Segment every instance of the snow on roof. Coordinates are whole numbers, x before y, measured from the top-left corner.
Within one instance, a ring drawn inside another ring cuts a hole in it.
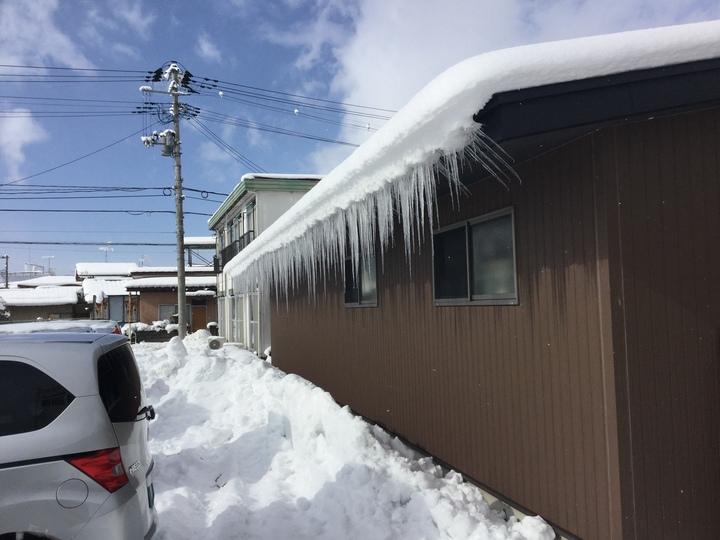
[[[0,293],[4,302],[8,307],[35,306],[48,306],[77,304],[79,300],[79,294],[82,287],[62,286],[47,286],[49,287],[29,288],[3,289]]]
[[[129,276],[132,271],[138,268],[137,263],[119,262],[91,262],[87,263],[76,263],[76,275],[80,277],[103,276],[107,277],[112,276]]]
[[[184,244],[187,246],[207,246],[213,248],[216,246],[216,236],[185,236],[184,239]]]
[[[464,159],[474,159],[495,177],[502,177],[508,166],[472,118],[496,93],[593,77],[712,58],[720,56],[720,21],[706,22],[530,45],[491,52],[467,59],[439,75],[417,94],[379,130],[226,265],[236,290],[251,290],[258,282],[265,286],[270,280],[286,290],[301,274],[308,277],[310,288],[314,288],[318,270],[342,264],[346,242],[356,266],[360,251],[368,253],[374,248],[374,231],[378,230],[381,246],[386,247],[393,233],[393,207],[397,210],[404,235],[406,252],[413,248],[417,223],[433,216],[437,180],[444,175],[455,189],[459,184],[459,171]]]
[[[156,267],[145,266],[139,267],[131,273],[132,275],[151,274],[155,273],[160,274],[174,274],[178,271],[176,266],[158,266]],[[211,266],[188,266],[184,268],[186,273],[213,273],[215,269]]]
[[[21,288],[30,287],[34,287],[50,285],[61,286],[78,286],[79,284],[74,275],[72,276],[44,276],[16,282],[16,286]]]
[[[150,288],[177,288],[178,280],[176,276],[169,276],[165,277],[154,277],[134,279],[126,283],[126,287],[132,290]],[[186,288],[191,288],[216,287],[216,276],[190,276],[186,278]]]
[[[214,290],[196,290],[194,291],[188,291],[186,292],[186,296],[191,297],[214,296],[217,294]]]
[[[293,180],[321,180],[324,175],[310,174],[296,174],[274,173],[247,173],[242,176],[241,180],[270,179]]]
[[[90,278],[86,278],[82,283],[84,298],[87,303],[92,303],[95,297],[95,303],[100,304],[107,298],[111,296],[124,296],[128,295],[126,286],[131,280],[109,280]]]

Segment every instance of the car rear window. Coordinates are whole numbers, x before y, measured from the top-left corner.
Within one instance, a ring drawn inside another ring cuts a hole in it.
[[[128,344],[101,355],[98,361],[98,379],[100,395],[110,418],[111,422],[128,422],[136,420],[138,411],[141,407],[141,382],[132,351]]]
[[[12,435],[29,432],[41,429],[47,426],[61,414],[74,399],[73,395],[50,376],[30,365],[20,362],[2,360],[0,364],[0,436]]]

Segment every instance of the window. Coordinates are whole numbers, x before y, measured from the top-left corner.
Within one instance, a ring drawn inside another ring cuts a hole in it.
[[[360,260],[360,269],[354,270],[351,258],[347,258],[345,262],[345,304],[348,306],[355,306],[372,307],[377,306],[377,286],[376,263],[374,255],[366,257],[361,255]]]
[[[514,234],[514,218],[511,210],[502,210],[440,231],[434,234],[433,242],[434,285],[435,297],[437,304],[477,303],[486,304],[517,304]]]
[[[49,376],[32,366],[20,362],[10,361],[0,361],[0,436],[12,435],[34,431],[45,427],[61,414],[73,400],[74,396],[62,386]]]
[[[130,422],[136,420],[137,414],[141,407],[141,386],[140,377],[135,362],[134,357],[129,345],[123,345],[104,354],[98,359],[98,380],[100,395],[111,422]]]
[[[172,321],[174,316],[178,314],[178,304],[158,304],[158,320],[163,320]],[[187,323],[192,323],[192,317],[191,308],[188,303],[186,306]]]

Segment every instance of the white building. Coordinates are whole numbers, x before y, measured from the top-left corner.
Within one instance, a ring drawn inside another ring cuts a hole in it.
[[[208,221],[209,227],[217,233],[217,265],[222,272],[218,275],[217,291],[218,299],[218,320],[220,332],[229,341],[239,343],[251,350],[262,353],[270,344],[270,308],[268,295],[263,296],[256,286],[253,290],[233,290],[231,273],[222,271],[230,260],[241,255],[242,250],[316,184],[323,177],[316,175],[262,174],[244,174],[240,182]]]

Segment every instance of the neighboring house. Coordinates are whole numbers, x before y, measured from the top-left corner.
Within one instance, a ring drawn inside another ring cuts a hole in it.
[[[136,316],[128,300],[128,293],[124,286],[125,282],[131,278],[131,273],[139,268],[136,263],[126,262],[81,262],[76,264],[76,278],[83,282],[84,294],[85,301],[91,306],[90,318],[97,319],[110,319],[120,322],[133,321]]]
[[[5,289],[0,289],[0,294],[6,310],[10,314],[9,321],[31,321],[39,318],[48,319],[87,318],[88,314],[85,304],[81,302],[82,289],[78,286],[41,286],[39,287],[21,287]]]
[[[527,46],[487,54],[462,62],[434,81],[223,270],[234,275],[232,287],[275,287],[279,298],[272,311],[272,360],[283,371],[299,374],[331,392],[339,403],[404,437],[520,509],[542,515],[567,536],[595,540],[681,538],[720,539],[720,516],[717,506],[720,477],[720,218],[720,21]],[[502,149],[515,158],[513,172]]]
[[[177,275],[162,277],[147,277],[134,279],[125,283],[129,296],[131,308],[138,316],[132,321],[150,324],[159,320],[171,320],[173,316],[177,314]],[[215,275],[209,276],[186,276],[186,291],[188,306],[188,321],[190,325],[191,331],[205,329],[208,322],[217,322],[216,283]]]
[[[239,253],[318,182],[323,177],[315,175],[272,174],[244,174],[240,182],[208,221],[209,228],[215,231],[217,239],[217,268],[221,273],[218,277],[218,308],[220,333],[230,341],[240,343],[249,349],[262,353],[270,344],[269,298],[261,293],[255,284],[242,289],[232,286],[232,273],[222,271],[226,264]]]

